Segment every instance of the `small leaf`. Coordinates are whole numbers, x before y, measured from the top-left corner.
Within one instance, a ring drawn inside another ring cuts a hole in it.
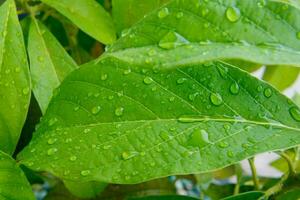
[[[264,193],[259,191],[250,191],[252,192],[247,192],[232,196],[221,199],[224,200],[244,200],[248,199],[250,200],[254,200],[258,199],[264,195]]]
[[[13,0],[7,0],[0,8],[0,83],[0,149],[8,154],[12,154],[16,146],[26,117],[30,99],[30,92],[31,88],[30,83],[30,78],[26,52],[21,28],[17,17],[16,8]]]
[[[64,181],[64,183],[67,189],[74,195],[81,198],[90,198],[95,197],[103,191],[107,185],[106,183],[97,182],[91,181],[93,182],[86,182],[82,183],[77,181],[76,182],[68,181]]]
[[[46,114],[43,119],[29,146],[22,151],[19,158],[23,164],[35,163],[29,167],[35,170],[48,171],[64,179],[83,182],[90,181],[96,181],[112,183],[137,183],[170,175],[207,172],[230,165],[258,153],[292,147],[300,143],[300,129],[299,108],[288,99],[269,85],[236,68],[221,62],[217,62],[166,71],[156,69],[145,69],[115,60],[106,59],[99,63],[90,63],[73,72],[61,85],[57,94],[52,100]],[[232,85],[238,85],[238,90],[231,92]],[[37,150],[40,154],[32,153],[33,149]]]
[[[71,21],[85,32],[99,41],[105,44],[110,44],[114,42],[116,38],[113,21],[110,16],[101,5],[94,0],[75,0],[71,1],[67,0],[41,0],[45,3],[54,8],[71,20]]]
[[[296,67],[278,66],[267,66],[265,73],[264,71],[263,79],[265,80],[279,90],[282,91],[292,85],[298,77],[300,70],[300,69]]]
[[[28,44],[28,50],[30,61],[30,68],[32,79],[33,87],[33,91],[36,98],[43,113],[45,113],[46,110],[53,93],[54,89],[58,87],[60,83],[70,72],[74,70],[77,66],[73,60],[55,38],[42,24],[35,20],[32,20],[30,26]]]
[[[123,34],[125,34],[126,29],[130,28],[130,27],[144,17],[144,16],[160,6],[169,0],[149,0],[145,1],[135,0],[113,0],[112,3],[112,13],[113,19],[116,25],[116,28],[118,32],[124,31]]]
[[[1,151],[0,152],[0,167],[1,165],[0,174],[0,199],[14,199],[19,200],[17,199],[28,200],[33,200],[35,199],[33,194],[29,183],[26,179],[25,175],[13,159],[8,155]]]
[[[242,0],[222,1],[216,0],[202,1],[178,0],[173,0],[157,11],[148,15],[138,23],[125,33],[127,33],[110,48],[108,56],[112,56],[128,62],[151,66],[156,65],[163,68],[168,68],[188,65],[218,59],[230,59],[243,60],[261,64],[272,65],[278,64],[293,66],[300,66],[300,10],[288,4],[270,1],[252,0]],[[178,38],[185,41],[179,45]],[[161,45],[161,42],[168,43],[169,46]],[[176,38],[170,36],[176,34]]]

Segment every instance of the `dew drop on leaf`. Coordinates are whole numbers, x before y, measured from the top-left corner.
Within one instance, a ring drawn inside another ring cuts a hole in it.
[[[51,148],[49,149],[48,149],[47,153],[49,156],[55,154],[57,152],[57,148]]]
[[[83,176],[88,176],[90,174],[90,170],[83,170],[83,172],[82,170],[80,174]]]
[[[57,118],[52,118],[48,121],[48,125],[51,126],[53,125],[58,121]]]
[[[177,84],[179,84],[179,85],[184,83],[187,79],[185,78],[179,78],[178,80],[177,78],[177,82],[176,80]]]
[[[176,18],[179,19],[183,17],[183,12],[179,12],[176,14]]]
[[[131,73],[131,69],[127,69],[125,70],[124,70],[123,74],[126,75],[130,74]]]
[[[29,93],[30,89],[29,87],[25,87],[27,88],[23,88],[22,92],[25,96],[26,95]]]
[[[122,116],[124,111],[124,108],[123,107],[119,107],[115,109],[115,115],[118,116]]]
[[[221,148],[225,148],[229,146],[229,144],[225,142],[221,142],[217,145]]]
[[[92,130],[88,128],[85,128],[83,132],[86,133],[90,132]]]
[[[71,161],[76,161],[77,159],[77,157],[76,156],[72,156],[68,159]]]
[[[131,152],[123,152],[122,155],[122,159],[124,160],[128,160],[138,155],[138,152],[134,151],[129,151]]]
[[[108,74],[103,74],[101,75],[101,79],[102,81],[106,80],[108,76],[106,75]]]
[[[160,132],[160,137],[164,140],[168,140],[170,137],[168,132],[163,130],[163,131]]]
[[[44,61],[44,57],[40,56],[38,56],[38,60],[39,62],[43,62]]]
[[[229,21],[231,22],[235,22],[239,20],[241,13],[240,15],[240,10],[238,8],[234,7],[230,7],[228,8],[227,8],[226,12],[226,16]]]
[[[300,121],[300,110],[296,107],[292,107],[292,109],[291,107],[289,111],[293,119],[297,121]]]
[[[15,70],[16,74],[17,73],[21,71],[21,68],[20,67],[16,67]]]
[[[260,84],[259,87],[258,85],[256,89],[259,93],[260,92],[264,89],[263,88]]]
[[[213,105],[218,106],[222,104],[223,102],[223,100],[220,94],[216,93],[212,93],[210,96],[210,100]]]
[[[97,106],[93,107],[91,111],[93,115],[94,114],[95,115],[99,113],[101,109],[101,107],[100,106]]]
[[[230,92],[235,95],[239,93],[240,88],[238,84],[236,83],[232,83],[234,84],[231,84],[230,88]]]
[[[169,31],[159,42],[159,47],[163,48],[164,49],[172,49],[179,46],[190,43],[185,39],[185,38],[177,33],[173,32],[175,31]]]
[[[227,150],[227,156],[231,158],[235,155],[234,154],[233,151],[229,150],[228,152]]]
[[[271,97],[273,93],[271,89],[270,88],[266,88],[264,91],[264,95],[265,97],[270,98]]]
[[[188,144],[192,146],[195,146],[201,148],[209,144],[210,142],[207,131],[203,129],[195,129],[192,133],[188,141]]]
[[[50,146],[51,145],[55,143],[57,139],[55,138],[49,138],[47,142]]]
[[[161,19],[164,18],[169,15],[169,11],[168,8],[164,7],[166,8],[161,9],[158,13],[158,17]]]
[[[143,81],[146,85],[148,85],[152,83],[153,81],[151,77],[145,77]]]

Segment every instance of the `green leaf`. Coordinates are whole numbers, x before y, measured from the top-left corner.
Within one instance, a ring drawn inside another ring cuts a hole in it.
[[[206,61],[218,59],[239,59],[262,64],[271,65],[278,64],[294,66],[299,66],[300,62],[300,11],[294,7],[287,4],[269,1],[265,1],[263,5],[261,0],[234,0],[226,1],[212,0],[208,1],[188,0],[173,0],[156,12],[148,15],[142,20],[134,26],[119,40],[110,48],[108,56],[112,56],[122,60],[150,66],[157,65],[164,68],[172,68],[191,64],[202,63]]]
[[[127,29],[144,17],[144,16],[160,6],[169,0],[149,0],[145,1],[135,0],[113,0],[112,3],[112,14],[118,33]]]
[[[54,89],[58,87],[60,83],[70,72],[74,70],[77,66],[73,60],[55,38],[47,29],[47,28],[37,21],[32,19],[30,26],[28,44],[28,50],[30,61],[30,68],[32,80],[33,87],[33,91],[36,98],[43,113],[45,113],[53,93]]]
[[[265,73],[264,71],[263,79],[270,83],[272,85],[279,90],[282,91],[292,85],[298,77],[300,70],[300,69],[296,67],[278,66],[267,66]]]
[[[36,170],[48,171],[66,180],[79,181],[96,181],[112,183],[136,183],[170,175],[207,172],[224,167],[259,153],[291,147],[300,143],[300,110],[294,103],[269,85],[232,66],[219,62],[196,65],[188,68],[169,70],[145,69],[115,60],[106,59],[97,64],[88,64],[68,76],[59,88],[57,95],[53,98],[43,119],[29,146],[24,149],[19,156],[20,162]]]
[[[28,200],[33,200],[35,199],[33,194],[29,183],[26,179],[25,175],[16,163],[10,156],[5,153],[1,151],[0,152],[0,167],[1,165],[0,172],[0,199],[14,199],[19,200],[17,199]]]
[[[95,197],[105,189],[107,185],[106,183],[96,182],[95,181],[89,182],[81,182],[75,181],[77,182],[68,181],[64,181],[64,183],[67,189],[74,195],[81,198],[90,198]]]
[[[106,12],[104,8],[94,0],[75,0],[71,1],[67,0],[59,0],[61,1],[53,0],[41,0],[45,3],[59,11],[62,14],[71,20],[71,21],[85,32],[99,41],[105,44],[110,44],[114,42],[116,38],[113,22],[110,15]]]
[[[276,200],[286,200],[299,199],[300,197],[300,189],[298,188],[294,189],[292,189],[279,195],[280,196],[277,196]]]
[[[254,200],[258,199],[264,195],[264,193],[259,191],[250,191],[252,192],[247,192],[232,196],[228,197],[227,197],[221,200],[245,200],[249,199],[250,200]]]
[[[149,196],[137,198],[128,198],[128,200],[197,200],[197,198],[195,198],[187,196],[173,195],[169,195],[171,196]]]
[[[22,31],[17,17],[16,8],[13,0],[7,0],[0,8],[0,75],[0,145],[0,149],[8,154],[12,154],[16,146],[26,117],[30,99],[30,79],[27,58],[23,38]]]

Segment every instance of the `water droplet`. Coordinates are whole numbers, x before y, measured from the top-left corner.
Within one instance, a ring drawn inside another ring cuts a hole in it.
[[[111,145],[104,145],[103,148],[105,150],[107,150],[111,148]]]
[[[126,75],[130,74],[131,73],[131,69],[127,69],[125,70],[124,70],[123,74]]]
[[[74,107],[74,111],[78,111],[80,107],[79,106],[75,106],[77,107]]]
[[[143,82],[148,85],[152,83],[153,81],[153,79],[152,78],[147,76],[147,77],[144,78]]]
[[[159,41],[159,47],[163,48],[164,49],[172,49],[179,46],[190,43],[185,39],[185,38],[177,33],[170,31]]]
[[[55,144],[54,143],[58,140],[56,138],[49,138],[47,142],[49,145]]]
[[[230,92],[235,95],[238,94],[240,89],[238,84],[236,83],[232,83],[234,84],[231,84],[230,88]]]
[[[83,170],[82,172],[81,170],[81,175],[84,176],[88,176],[90,174],[90,170]]]
[[[38,56],[38,60],[39,62],[43,62],[44,61],[44,57],[40,56]]]
[[[231,158],[235,155],[234,154],[233,151],[229,150],[228,152],[227,150],[227,156]]]
[[[239,20],[241,13],[240,15],[240,10],[238,8],[234,7],[230,7],[228,8],[227,8],[226,12],[226,16],[229,21],[231,22],[235,22]]]
[[[293,119],[297,121],[300,121],[300,110],[296,107],[292,107],[292,109],[291,107],[289,111]]]
[[[22,92],[25,96],[26,95],[29,93],[30,89],[29,87],[25,87],[27,88],[23,88]]]
[[[93,115],[94,114],[95,115],[99,113],[101,109],[101,107],[100,106],[97,106],[93,107],[91,111]]]
[[[188,79],[184,78],[180,78],[176,81],[177,83],[178,84],[182,84]]]
[[[76,156],[72,156],[68,159],[71,161],[76,161],[77,159],[77,157]]]
[[[160,136],[163,140],[167,140],[170,139],[170,136],[168,132],[166,131],[162,131],[160,132]]]
[[[271,89],[270,88],[266,88],[264,91],[264,95],[265,97],[270,98],[271,97],[273,93]]]
[[[174,102],[175,98],[176,97],[170,97],[169,100],[170,102]]]
[[[90,132],[92,130],[88,128],[85,128],[83,132],[86,133]]]
[[[103,74],[101,75],[101,79],[102,81],[106,80],[108,76],[106,75],[108,74]]]
[[[128,160],[138,155],[138,152],[134,151],[130,151],[132,152],[123,152],[122,155],[123,160]]]
[[[57,118],[52,118],[48,121],[48,125],[51,126],[53,125],[58,121]]]
[[[183,12],[179,12],[176,14],[176,18],[179,19],[183,17]]]
[[[124,108],[123,107],[119,107],[115,109],[115,115],[118,116],[122,116],[124,111]]]
[[[161,9],[158,13],[158,17],[161,19],[164,18],[169,15],[169,11],[168,8],[164,7],[166,8]]]
[[[210,96],[210,100],[213,105],[218,106],[222,104],[223,102],[223,100],[220,94],[216,93],[212,93]]]
[[[296,33],[297,40],[298,38],[300,41],[300,31]]]
[[[48,149],[47,153],[49,156],[54,154],[58,151],[57,148],[51,148],[49,149]]]
[[[257,85],[257,91],[260,92],[264,89],[263,88],[260,84],[258,87]]]
[[[224,148],[228,147],[230,145],[228,143],[224,142],[220,142],[218,145],[219,147]]]
[[[16,67],[15,69],[15,73],[16,71],[17,73],[21,71],[21,68],[20,67]]]
[[[201,148],[209,144],[210,144],[210,139],[209,141],[208,132],[207,134],[206,130],[202,129],[195,129],[192,133],[188,141],[188,144],[192,146],[195,146]]]

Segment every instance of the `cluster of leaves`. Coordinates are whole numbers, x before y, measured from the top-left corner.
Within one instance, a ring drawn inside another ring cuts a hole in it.
[[[173,175],[187,178],[198,184],[202,192],[199,198],[222,199],[297,199],[300,193],[299,178],[300,110],[296,103],[300,104],[299,97],[292,101],[279,92],[292,85],[298,76],[300,61],[300,2],[295,0],[99,0],[5,0],[0,8],[0,199],[34,199],[32,188],[45,181],[52,186],[46,199],[67,199],[88,198],[111,199],[137,199],[188,200],[194,197],[175,196],[175,188],[166,177]],[[272,164],[285,173],[281,179],[257,178],[253,157],[260,152],[279,151],[283,157]],[[244,175],[238,162],[248,158],[253,174],[252,178]],[[235,175],[238,183],[221,186],[213,181]],[[263,81],[253,77],[250,73],[265,66]],[[167,196],[148,196],[167,193]]]

